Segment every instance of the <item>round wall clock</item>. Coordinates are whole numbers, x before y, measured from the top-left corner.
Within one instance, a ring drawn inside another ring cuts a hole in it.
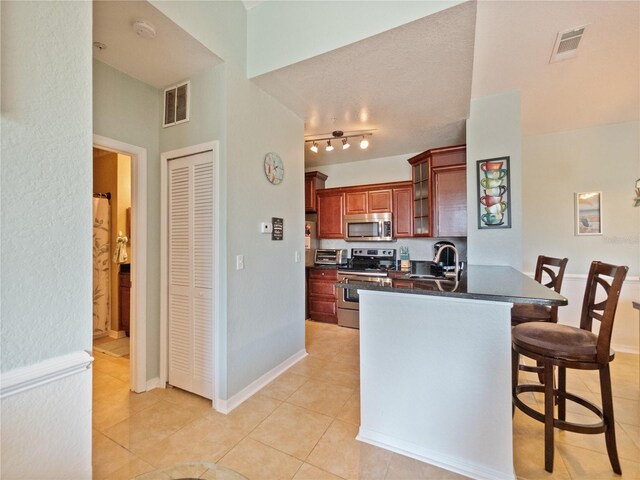
[[[264,159],[264,166],[265,174],[267,178],[272,184],[276,185],[281,183],[283,179],[284,175],[284,168],[283,161],[277,153],[271,152],[267,153]]]

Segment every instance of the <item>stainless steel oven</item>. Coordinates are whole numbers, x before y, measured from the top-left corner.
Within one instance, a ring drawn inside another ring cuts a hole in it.
[[[354,288],[344,287],[337,288],[337,307],[338,325],[353,328],[359,328],[359,296],[357,290],[357,285],[362,283],[379,285],[386,285],[390,284],[391,280],[386,273],[357,272],[345,271],[338,271],[338,278],[339,282],[348,284],[355,283]]]

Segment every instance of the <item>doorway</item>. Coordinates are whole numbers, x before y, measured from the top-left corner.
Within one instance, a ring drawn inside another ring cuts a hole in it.
[[[94,191],[103,204],[108,194],[110,214],[110,228],[108,248],[103,245],[98,247],[94,238],[94,250],[104,250],[102,261],[109,265],[110,305],[114,307],[114,313],[110,310],[108,322],[103,319],[94,328],[94,348],[108,350],[103,346],[115,340],[120,344],[115,346],[116,354],[124,354],[128,337],[130,391],[143,392],[158,385],[146,380],[146,277],[146,150],[142,148],[105,137],[94,135],[94,165],[101,160],[111,159],[116,162],[115,172],[103,171],[98,176],[113,176],[110,184],[97,184],[98,190],[110,191]],[[117,175],[118,167],[122,168],[122,175]],[[125,318],[128,312],[128,326]]]

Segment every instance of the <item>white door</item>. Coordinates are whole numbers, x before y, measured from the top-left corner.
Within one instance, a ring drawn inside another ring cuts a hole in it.
[[[211,399],[213,395],[213,280],[214,198],[213,153],[209,151],[168,161],[169,206],[168,211],[168,281],[168,356],[169,364],[168,381],[172,385]]]

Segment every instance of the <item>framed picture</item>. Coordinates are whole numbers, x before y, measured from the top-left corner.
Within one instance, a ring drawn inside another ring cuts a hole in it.
[[[477,181],[478,229],[511,228],[511,201],[509,156],[477,161]]]
[[[585,192],[583,193],[575,193],[575,235],[602,235],[602,192]]]

